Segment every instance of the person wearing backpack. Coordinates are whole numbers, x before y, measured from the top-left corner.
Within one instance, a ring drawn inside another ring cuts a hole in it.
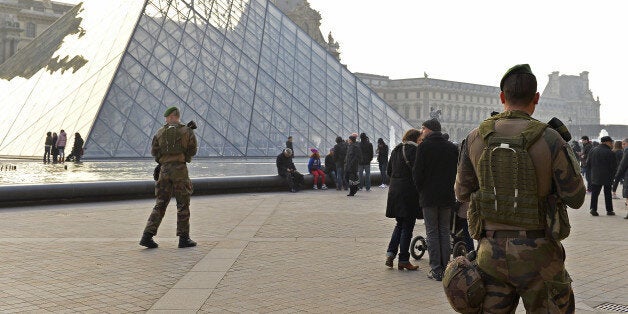
[[[193,191],[193,186],[188,174],[187,163],[191,162],[192,157],[196,155],[198,145],[192,126],[181,124],[179,108],[173,106],[168,108],[164,113],[165,123],[157,132],[152,141],[151,148],[151,153],[160,167],[155,186],[156,203],[152,210],[145,227],[139,244],[150,249],[157,248],[158,244],[153,239],[157,232],[172,196],[176,198],[177,216],[177,226],[176,234],[179,238],[178,248],[194,247],[198,244],[190,238],[190,197]]]
[[[472,237],[478,240],[477,266],[481,271],[486,292],[482,302],[482,312],[514,313],[521,296],[527,313],[574,313],[575,303],[570,277],[565,268],[565,253],[560,240],[568,235],[568,219],[566,207],[577,208],[582,206],[586,192],[584,183],[579,171],[578,162],[571,148],[557,131],[531,117],[539,100],[536,77],[526,63],[509,68],[500,82],[500,98],[505,111],[484,121],[467,136],[458,167],[455,188],[457,200],[470,202],[468,213],[469,230]],[[553,223],[548,226],[548,221],[558,221],[558,225]]]

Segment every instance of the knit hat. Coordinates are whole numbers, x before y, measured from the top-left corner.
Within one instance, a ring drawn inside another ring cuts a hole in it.
[[[171,106],[173,107],[169,107],[164,113],[164,117],[170,116],[169,115],[173,113],[171,112],[178,111],[178,108],[175,106]]]
[[[533,72],[532,72],[530,67],[529,64],[519,64],[512,67],[505,73],[500,82],[500,90],[502,90],[503,92],[504,81],[510,76],[514,74],[529,74],[533,76],[534,76]]]
[[[312,148],[309,150],[313,153],[318,153],[318,150],[316,148]]]
[[[436,119],[431,119],[424,122],[423,122],[422,126],[432,131],[439,132],[437,131],[441,131],[441,126],[440,122]]]
[[[612,138],[609,136],[605,136],[601,138],[600,141],[601,142],[613,142]]]

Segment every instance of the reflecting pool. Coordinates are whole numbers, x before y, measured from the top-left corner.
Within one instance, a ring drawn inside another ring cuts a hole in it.
[[[118,161],[88,160],[78,163],[71,162],[61,163],[44,163],[40,161],[19,159],[0,159],[0,185],[24,184],[62,183],[104,181],[151,180],[156,163],[152,159]],[[275,158],[241,159],[196,159],[188,164],[190,178],[258,175],[271,175],[276,174]],[[307,158],[295,158],[294,162],[298,170],[303,173],[307,173]]]

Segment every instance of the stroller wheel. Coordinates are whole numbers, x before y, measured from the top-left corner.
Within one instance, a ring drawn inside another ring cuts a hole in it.
[[[412,239],[410,247],[410,253],[413,258],[417,260],[421,259],[427,249],[427,246],[425,238],[421,236],[417,236]]]
[[[468,252],[467,251],[466,244],[462,241],[461,241],[454,243],[452,255],[453,253],[453,258],[455,258],[459,256],[463,256],[467,255]]]

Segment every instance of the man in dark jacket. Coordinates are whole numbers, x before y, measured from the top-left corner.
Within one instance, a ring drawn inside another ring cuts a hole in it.
[[[336,144],[333,148],[334,152],[333,159],[334,157],[334,162],[336,166],[336,175],[335,179],[336,185],[336,189],[339,190],[343,189],[346,190],[348,189],[348,183],[345,177],[345,170],[344,166],[347,153],[347,143],[338,135],[335,140]]]
[[[357,134],[353,133],[349,138],[349,143],[345,163],[345,171],[346,173],[345,178],[349,184],[349,188],[350,192],[347,196],[354,196],[358,189],[359,181],[358,174],[358,166],[361,159],[361,152],[360,148],[357,143]]]
[[[359,189],[365,188],[367,192],[370,191],[371,185],[370,170],[371,166],[370,165],[373,158],[373,146],[368,137],[365,133],[360,133],[360,141],[359,145],[361,152],[362,157],[359,163],[359,167],[358,169],[359,173],[360,185]]]
[[[278,155],[276,159],[276,163],[278,175],[285,179],[291,192],[296,192],[299,186],[303,179],[303,175],[298,172],[292,160],[293,153],[291,149],[287,148]]]
[[[413,174],[414,182],[419,193],[419,202],[423,212],[427,237],[430,271],[428,278],[438,281],[442,280],[443,274],[450,257],[450,223],[452,208],[455,203],[454,185],[455,181],[458,156],[458,151],[456,145],[448,141],[442,136],[440,123],[435,118],[424,122],[421,128],[423,142],[417,148],[415,164],[413,168]]]
[[[599,195],[603,186],[607,215],[611,216],[615,214],[613,210],[611,187],[612,183],[617,167],[616,157],[611,150],[613,142],[610,136],[605,136],[601,138],[601,144],[591,150],[588,156],[586,165],[589,170],[590,168],[591,193],[592,191],[591,198],[590,213],[594,216],[599,216],[597,209],[597,204]]]

